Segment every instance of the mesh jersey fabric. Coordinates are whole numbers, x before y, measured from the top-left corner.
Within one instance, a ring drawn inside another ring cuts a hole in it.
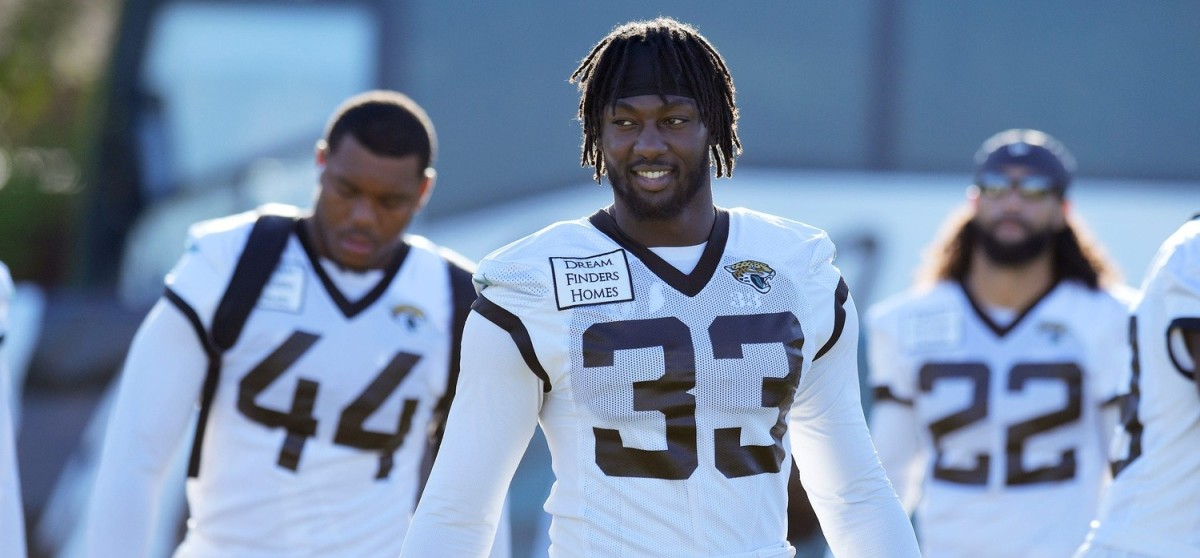
[[[476,438],[474,445],[451,443],[465,435],[457,425],[487,417],[506,422],[512,412],[488,401],[520,400],[533,406],[550,447],[556,481],[544,508],[551,514],[551,556],[786,556],[786,482],[793,454],[832,545],[850,555],[906,555],[903,534],[908,524],[870,444],[859,403],[856,366],[857,320],[853,304],[833,260],[834,246],[822,231],[799,223],[743,209],[718,210],[717,223],[694,270],[686,275],[623,234],[604,210],[587,219],[558,223],[487,256],[475,276],[482,292],[465,332],[461,390],[469,377],[501,374],[493,368],[519,368],[521,375],[452,409],[444,451],[490,448],[491,440]],[[481,490],[491,506],[506,479],[487,480],[465,488],[449,484],[464,472],[441,476],[462,461],[455,459],[436,465],[402,555],[475,555],[490,509],[477,510],[471,492]],[[510,476],[514,452],[500,448],[504,471],[495,476]],[[493,358],[472,366],[473,355],[486,350]],[[505,436],[515,428],[527,440],[524,424],[496,430]],[[509,347],[492,349],[500,343],[496,331],[507,332]]]

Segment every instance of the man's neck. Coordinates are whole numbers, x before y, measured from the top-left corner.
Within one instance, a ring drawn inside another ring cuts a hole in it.
[[[647,247],[693,246],[705,242],[708,238],[715,221],[715,210],[711,203],[706,206],[694,205],[684,209],[680,215],[670,219],[637,219],[626,212],[618,205],[614,207],[613,216],[614,220],[623,233]]]
[[[1020,266],[1000,266],[990,259],[980,250],[975,250],[972,256],[971,267],[965,279],[965,286],[975,300],[989,306],[995,306],[1019,310],[1025,310],[1050,289],[1053,282],[1053,251],[1047,251],[1029,262]]]

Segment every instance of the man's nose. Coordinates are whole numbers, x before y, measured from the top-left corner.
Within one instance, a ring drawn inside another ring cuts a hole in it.
[[[650,159],[666,151],[666,144],[663,135],[656,124],[652,123],[642,127],[638,134],[634,147],[635,151],[639,156]]]
[[[370,199],[364,196],[360,196],[350,202],[349,218],[352,223],[360,225],[373,223],[375,219],[375,210]]]

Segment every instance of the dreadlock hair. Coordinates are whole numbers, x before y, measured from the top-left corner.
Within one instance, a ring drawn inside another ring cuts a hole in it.
[[[371,152],[377,155],[392,157],[416,155],[420,164],[418,168],[423,170],[433,166],[436,158],[437,142],[434,127],[426,112],[414,101],[402,93],[386,90],[373,90],[354,95],[339,105],[327,123],[323,141],[331,154],[335,152],[346,135],[352,136]]]
[[[692,92],[702,120],[710,134],[709,147],[717,177],[731,176],[736,157],[741,153],[742,147],[737,131],[738,110],[735,103],[735,90],[731,74],[717,50],[693,27],[670,18],[661,17],[648,21],[635,21],[616,27],[594,46],[570,77],[569,82],[578,84],[581,95],[577,116],[583,127],[581,166],[595,167],[594,179],[599,183],[606,172],[600,136],[605,111],[614,108],[636,43],[646,47],[654,54],[655,83],[660,97],[671,83],[678,84]]]
[[[1064,229],[1052,235],[1051,246],[1054,255],[1053,264],[1054,280],[1075,279],[1094,289],[1120,282],[1120,273],[1087,229],[1081,219],[1072,214],[1067,214]],[[930,286],[939,281],[948,280],[962,282],[967,276],[979,233],[972,219],[973,214],[968,206],[964,206],[950,215],[943,224],[938,235],[926,250],[922,267],[918,270],[916,283],[920,286]]]

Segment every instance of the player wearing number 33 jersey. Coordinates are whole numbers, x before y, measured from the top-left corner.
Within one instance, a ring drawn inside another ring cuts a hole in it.
[[[786,558],[794,552],[786,540],[788,479],[793,459],[832,549],[845,558],[918,556],[915,537],[871,444],[860,404],[856,363],[858,320],[847,286],[833,264],[834,246],[821,230],[747,209],[721,209],[713,203],[711,178],[727,175],[739,150],[732,78],[716,49],[693,27],[666,17],[618,25],[590,51],[570,78],[581,85],[582,164],[594,167],[597,183],[607,174],[614,202],[586,219],[560,222],[494,252],[482,261],[474,278],[481,290],[464,327],[461,374],[443,445],[402,550],[402,558],[481,558],[496,527],[504,493],[537,424],[545,432],[556,480],[544,508],[551,514],[549,554],[553,557],[677,557]]]
[[[850,556],[873,555],[912,535],[871,445],[860,406],[856,373],[857,317],[847,287],[832,263],[835,248],[821,230],[744,209],[718,210],[715,226],[694,269],[686,274],[623,234],[606,210],[585,219],[557,224],[485,257],[474,279],[483,288],[465,328],[463,374],[444,445],[405,547],[405,556],[477,556],[485,546],[492,518],[537,419],[546,434],[557,480],[544,507],[552,514],[551,556],[789,556],[785,540],[787,475],[794,457],[827,537]],[[443,520],[454,527],[418,532],[418,523]],[[470,430],[456,421],[473,420]]]

